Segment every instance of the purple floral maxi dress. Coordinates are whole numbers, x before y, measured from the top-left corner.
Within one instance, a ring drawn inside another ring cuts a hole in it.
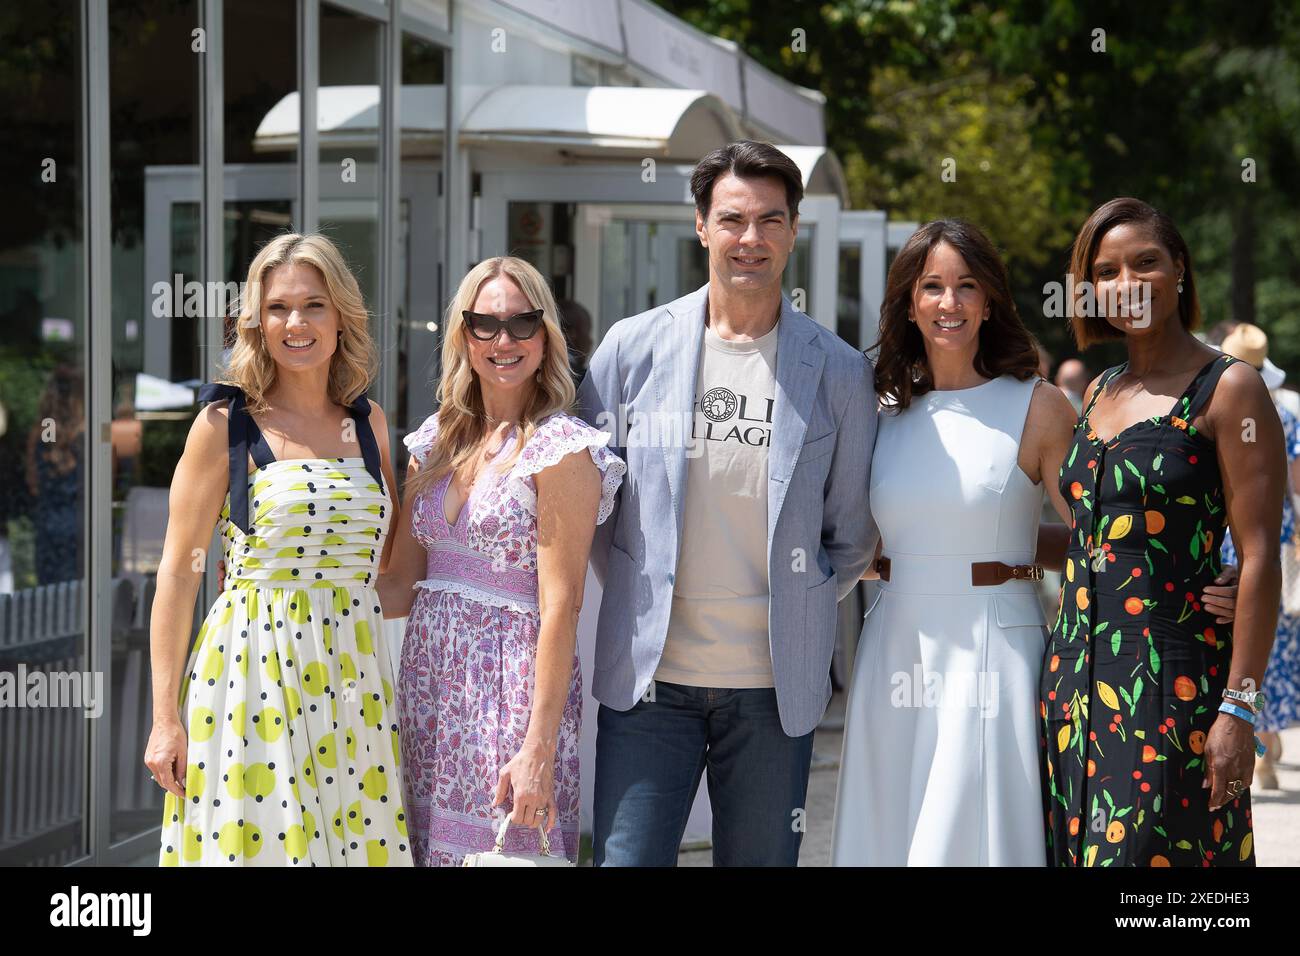
[[[485,469],[453,524],[445,519],[444,496],[452,475],[446,475],[413,502],[412,532],[428,553],[426,574],[409,615],[402,648],[397,697],[406,802],[413,856],[418,866],[457,866],[467,854],[491,850],[499,822],[510,807],[492,809],[500,769],[522,748],[532,708],[534,666],[539,628],[535,475],[570,454],[586,449],[603,477],[597,524],[609,518],[626,465],[605,447],[608,435],[561,411],[543,420],[508,471]],[[549,834],[552,853],[576,860],[579,822],[579,735],[582,695],[581,672],[575,648],[571,686],[560,724],[554,774],[559,823]],[[422,464],[437,435],[436,414],[403,440],[414,458]],[[539,844],[537,828],[510,827],[505,844],[506,852],[537,852]],[[495,458],[508,461],[515,440],[510,437]]]

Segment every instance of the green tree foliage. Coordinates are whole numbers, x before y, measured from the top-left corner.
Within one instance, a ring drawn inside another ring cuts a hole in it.
[[[1118,0],[1010,0],[994,4],[928,0],[836,0],[802,3],[767,0],[660,0],[661,5],[702,29],[735,41],[752,57],[794,82],[825,94],[828,142],[844,163],[855,207],[886,209],[892,218],[923,220],[955,214],[980,224],[1007,255],[1023,316],[1058,359],[1073,351],[1065,324],[1042,316],[1042,285],[1062,276],[1073,234],[1094,206],[1117,195],[1137,195],[1172,215],[1191,245],[1207,324],[1232,317],[1255,321],[1270,332],[1274,360],[1300,374],[1300,269],[1297,262],[1300,143],[1300,9],[1285,0],[1177,0],[1155,7]],[[1117,358],[1114,348],[1086,357],[1095,369]],[[956,160],[956,181],[942,180],[944,158]],[[803,30],[805,52],[791,46],[794,30]]]

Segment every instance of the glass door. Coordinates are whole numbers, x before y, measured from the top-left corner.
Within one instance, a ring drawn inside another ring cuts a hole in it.
[[[694,208],[637,204],[606,204],[578,203],[576,216],[574,265],[578,298],[596,303],[597,342],[615,321],[667,303],[698,288],[708,282],[708,257],[695,232]],[[781,284],[795,306],[812,314],[813,289],[817,276],[814,258],[820,227],[816,219],[801,215],[798,235]]]

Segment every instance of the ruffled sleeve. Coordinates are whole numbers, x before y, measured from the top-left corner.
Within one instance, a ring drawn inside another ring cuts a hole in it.
[[[436,412],[426,418],[419,428],[403,437],[403,443],[413,458],[422,466],[429,451],[436,440],[438,425]]]
[[[567,455],[583,449],[587,450],[601,475],[601,493],[597,516],[597,524],[603,523],[613,511],[618,490],[626,470],[626,464],[608,448],[609,434],[593,428],[576,417],[561,412],[553,415],[540,424],[514,464],[509,479],[510,491],[531,508],[536,508],[535,485],[529,479],[544,469],[556,464]]]

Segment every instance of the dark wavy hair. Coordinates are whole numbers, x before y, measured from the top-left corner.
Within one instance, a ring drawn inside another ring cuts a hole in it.
[[[900,410],[909,406],[912,398],[927,393],[934,388],[921,331],[909,318],[914,290],[923,274],[930,251],[943,242],[959,252],[989,302],[989,318],[980,324],[974,368],[982,376],[990,379],[1009,374],[1022,381],[1037,375],[1039,356],[1036,343],[1020,318],[1010,290],[1007,268],[991,241],[974,225],[959,219],[943,219],[925,223],[909,239],[897,255],[889,271],[881,315],[879,349],[875,372],[875,389],[882,403]]]
[[[1185,289],[1178,297],[1178,317],[1185,330],[1192,331],[1200,325],[1201,313],[1189,247],[1169,216],[1143,201],[1129,197],[1119,197],[1104,203],[1091,214],[1078,233],[1071,248],[1069,269],[1075,288],[1079,289],[1084,281],[1093,282],[1093,266],[1101,240],[1111,229],[1124,224],[1136,224],[1147,228],[1155,240],[1164,246],[1176,264],[1181,257],[1184,270],[1182,280]],[[1083,315],[1078,308],[1072,311],[1071,327],[1080,352],[1096,342],[1124,339],[1125,333],[1110,325],[1103,317]]]

